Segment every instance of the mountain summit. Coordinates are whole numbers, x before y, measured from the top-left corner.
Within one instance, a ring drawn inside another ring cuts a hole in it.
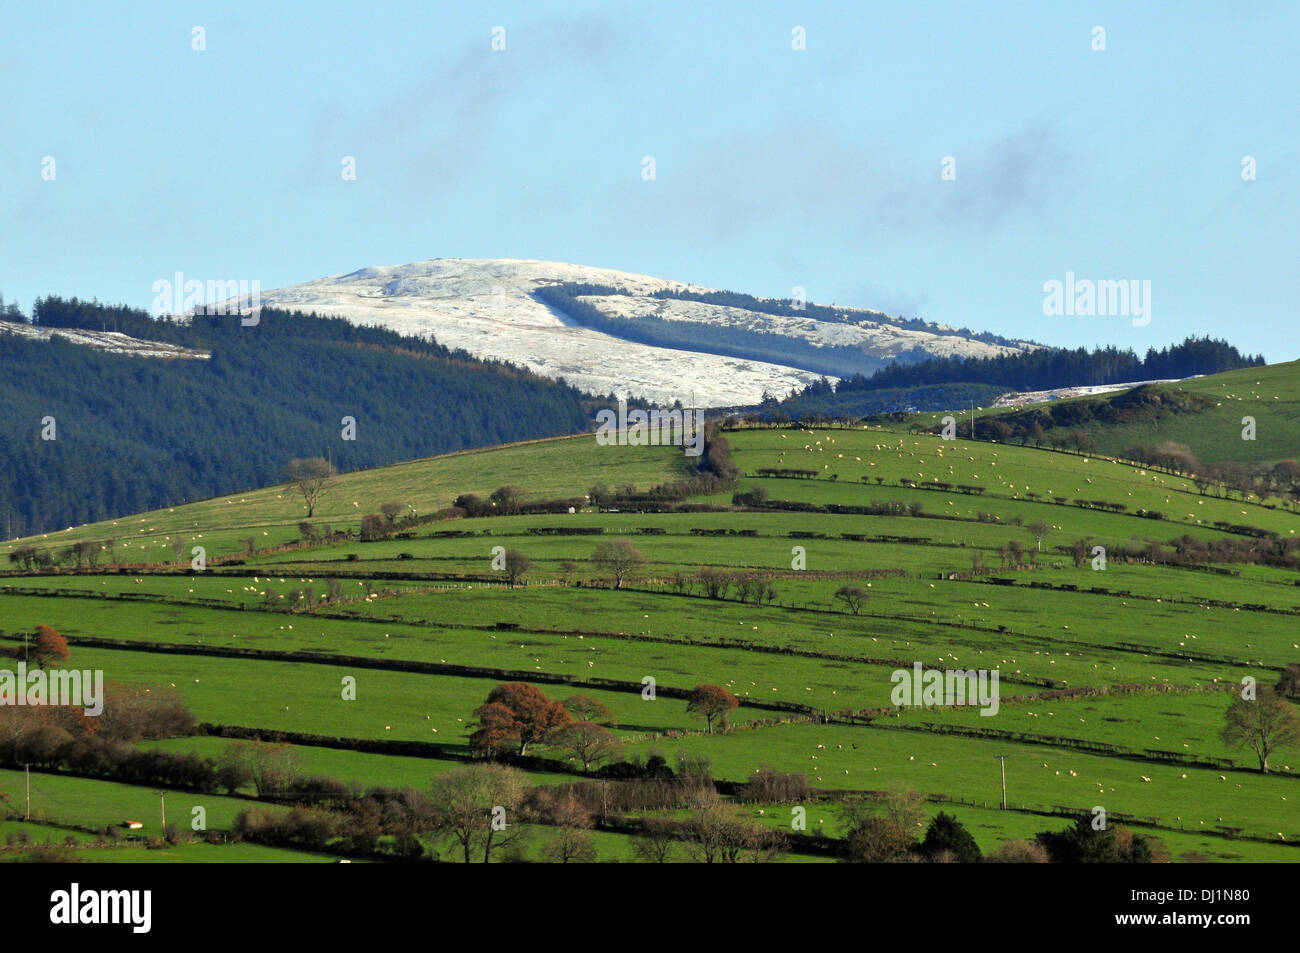
[[[441,345],[465,350],[481,358],[509,361],[593,393],[630,395],[663,402],[695,400],[701,406],[731,406],[757,403],[765,392],[780,396],[821,376],[836,377],[854,371],[868,373],[894,359],[913,360],[931,356],[989,356],[1027,349],[1030,345],[897,318],[869,310],[796,305],[615,270],[536,260],[442,258],[394,266],[373,267],[262,293],[262,304],[341,317],[358,324],[377,324],[408,335],[433,335]]]

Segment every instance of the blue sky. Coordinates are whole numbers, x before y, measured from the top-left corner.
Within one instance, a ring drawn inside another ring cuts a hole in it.
[[[1300,163],[1300,6],[1288,3],[916,3],[556,4],[535,0],[523,4],[73,3],[7,4],[0,12],[0,221],[0,293],[26,307],[47,292],[149,307],[157,278],[257,279],[265,290],[367,266],[438,257],[514,257],[574,261],[773,297],[804,286],[810,300],[868,307],[1060,345],[1114,344],[1139,350],[1207,332],[1278,362],[1298,357],[1295,303]],[[1044,316],[1044,282],[1078,277],[1151,281],[1151,323],[1139,328],[1122,316]],[[356,157],[356,181],[342,179],[343,156]],[[1255,157],[1256,180],[1242,180],[1242,157]],[[792,50],[793,27],[806,29],[806,50]],[[943,157],[955,159],[956,180],[941,179]],[[655,157],[655,179],[642,179],[642,157]],[[505,50],[490,47],[495,26],[505,27]],[[206,50],[192,50],[193,27],[203,27]],[[1105,50],[1093,50],[1095,26],[1105,28]],[[55,179],[42,179],[44,157],[54,157]]]

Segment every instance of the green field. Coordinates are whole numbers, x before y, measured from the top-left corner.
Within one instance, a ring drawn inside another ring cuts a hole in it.
[[[198,723],[330,737],[337,745],[294,744],[303,771],[365,788],[428,788],[468,758],[474,713],[499,681],[529,681],[554,700],[582,693],[603,702],[625,757],[705,757],[717,782],[744,783],[762,766],[807,777],[810,827],[834,839],[846,833],[839,798],[901,787],[949,802],[983,849],[1068,824],[1061,810],[1131,815],[1178,860],[1293,862],[1300,851],[1300,747],[1280,747],[1263,775],[1252,752],[1221,739],[1225,709],[1244,677],[1270,687],[1300,656],[1300,572],[1261,554],[1294,543],[1300,516],[1275,501],[1201,495],[1190,480],[1115,459],[877,429],[790,427],[728,430],[740,490],[766,489],[766,507],[732,507],[731,490],[691,500],[717,509],[705,512],[598,511],[443,520],[414,525],[384,539],[297,546],[303,502],[283,485],[33,539],[46,548],[85,538],[115,543],[98,568],[0,574],[0,650],[18,658],[38,624],[55,627],[70,643],[70,664],[148,693],[177,691]],[[327,489],[314,522],[352,528],[389,499],[430,514],[461,494],[517,484],[533,499],[583,496],[594,484],[651,486],[681,476],[684,461],[669,447],[600,447],[588,436],[471,452],[347,475]],[[93,831],[135,816],[157,835],[158,794],[150,787],[33,771],[34,818]],[[1265,445],[1265,431],[1294,427],[1299,387],[1294,364],[1182,382],[1260,420],[1259,460],[1295,456],[1296,441]],[[894,674],[921,665],[999,673],[997,715],[963,706],[895,706]],[[299,852],[250,844],[193,844],[165,848],[80,846],[88,860],[288,860]],[[228,830],[256,793],[246,785],[237,798],[173,791],[166,800],[169,819],[203,803],[211,830]],[[728,730],[710,734],[683,697],[698,684],[720,684],[740,699]],[[526,774],[542,790],[582,779],[582,767],[557,745],[540,742]],[[203,733],[138,743],[139,748],[219,759],[231,741]],[[618,588],[596,554],[606,539],[631,539],[644,560]],[[175,564],[175,541],[208,546],[209,558],[239,553],[251,535],[259,552],[197,572]],[[600,860],[634,860],[628,834],[604,828],[590,834]],[[525,553],[531,565],[513,589],[491,565],[495,546]],[[1199,421],[1199,435],[1159,435],[1227,454],[1235,445],[1213,432],[1223,414]],[[0,770],[11,825],[23,791],[22,771]],[[535,861],[553,831],[536,824],[518,850]],[[1071,557],[1077,540],[1110,553],[1103,570]],[[753,822],[773,825],[790,807],[743,805]],[[349,745],[418,741],[418,750],[352,751]],[[1172,557],[1191,544],[1217,554],[1174,565]],[[769,468],[812,470],[811,480],[758,475]],[[1006,758],[1008,811],[1000,811],[1000,757]],[[772,586],[765,600],[748,598],[747,579]],[[866,593],[855,608],[837,594],[846,585]],[[713,572],[732,577],[711,593],[704,581]],[[815,853],[789,853],[782,860],[826,860]],[[356,700],[341,697],[347,678],[355,679]],[[647,678],[660,688],[652,701],[641,692]],[[1114,433],[1115,444],[1153,437]]]

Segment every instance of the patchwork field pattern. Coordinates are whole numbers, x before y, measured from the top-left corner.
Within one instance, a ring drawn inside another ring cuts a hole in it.
[[[595,485],[649,487],[678,477],[686,463],[669,447],[599,446],[588,436],[466,453],[338,477],[312,520],[341,533],[334,542],[303,541],[303,501],[284,485],[7,544],[55,550],[89,539],[102,547],[98,565],[34,571],[15,566],[0,579],[0,647],[19,658],[37,625],[52,626],[68,641],[71,667],[102,670],[110,683],[180,697],[200,726],[190,736],[138,741],[139,748],[218,759],[235,738],[284,742],[302,771],[355,786],[423,789],[472,758],[475,712],[499,682],[528,682],[556,701],[579,693],[599,700],[626,759],[705,759],[728,800],[763,768],[805,776],[806,831],[791,825],[792,805],[743,800],[747,818],[797,835],[781,859],[819,861],[836,857],[849,806],[907,789],[964,823],[985,852],[1102,808],[1116,822],[1159,839],[1171,859],[1295,861],[1300,858],[1300,749],[1277,749],[1265,775],[1251,752],[1221,739],[1226,709],[1247,678],[1270,688],[1300,657],[1300,580],[1294,568],[1244,553],[1255,543],[1284,551],[1300,526],[1285,498],[1202,493],[1190,478],[1118,459],[859,426],[731,429],[725,433],[748,505],[736,505],[730,491],[674,507],[618,504],[566,512],[400,521],[374,539],[360,539],[361,517],[396,499],[420,516],[449,508],[458,496],[515,484],[529,500],[582,497]],[[242,843],[108,844],[94,832],[138,816],[144,837],[160,836],[156,788],[33,769],[33,823],[25,822],[22,767],[6,764],[0,787],[8,795],[7,850],[51,839],[94,859],[187,860],[317,859],[329,855]],[[925,669],[998,673],[996,712],[973,705],[897,705],[894,685],[918,663]],[[288,810],[247,784],[221,795],[174,789],[165,809],[186,824],[194,804],[206,807],[208,833],[230,831],[243,809]],[[635,860],[631,834],[646,817],[681,818],[680,808],[606,812],[590,839],[600,859]],[[520,764],[542,788],[581,781],[585,770],[562,746],[540,742]],[[723,686],[739,699],[725,732],[688,712],[687,695],[703,683]],[[596,552],[609,539],[628,539],[643,558],[619,585]],[[513,586],[493,563],[495,546],[527,555],[529,566]],[[539,858],[554,830],[535,822],[519,856]],[[423,848],[456,860],[454,844],[433,837]],[[204,546],[204,571],[190,568],[191,547]],[[355,701],[339,689],[353,678]]]

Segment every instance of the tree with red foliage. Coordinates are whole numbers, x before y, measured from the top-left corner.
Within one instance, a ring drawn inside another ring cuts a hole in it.
[[[36,637],[30,649],[30,661],[43,668],[51,664],[59,664],[67,662],[70,656],[69,648],[64,638],[55,630],[51,627],[46,625],[38,625],[36,632]]]
[[[486,753],[498,753],[505,743],[517,744],[520,757],[526,754],[528,745],[544,741],[557,730],[570,722],[570,716],[561,703],[550,699],[534,686],[524,683],[501,683],[490,692],[485,703],[474,711],[477,730],[471,735],[470,745],[474,750]]]
[[[738,698],[723,687],[709,684],[702,684],[695,687],[689,698],[687,712],[703,717],[706,721],[708,733],[712,734],[714,722],[718,720],[725,731],[727,720],[727,714],[739,706]]]

